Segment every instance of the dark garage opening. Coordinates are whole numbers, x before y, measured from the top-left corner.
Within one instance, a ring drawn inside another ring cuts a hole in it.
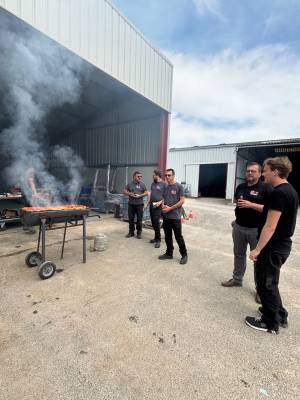
[[[221,164],[208,164],[200,165],[198,190],[199,196],[204,197],[208,197],[225,198],[226,192],[227,168],[227,163]]]
[[[293,166],[293,170],[289,176],[288,180],[293,186],[297,192],[300,198],[300,145],[298,142],[297,144],[283,145],[272,146],[256,147],[240,148],[238,151],[238,163],[237,170],[241,172],[241,175],[243,175],[243,169],[242,165],[250,161],[256,161],[262,164],[266,158],[273,157],[283,156],[287,156],[291,161]],[[240,183],[242,176],[237,175],[236,178],[236,184]]]

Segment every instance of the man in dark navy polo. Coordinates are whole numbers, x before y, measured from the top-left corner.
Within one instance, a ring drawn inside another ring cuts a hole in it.
[[[246,168],[246,182],[237,186],[235,193],[236,206],[235,211],[236,220],[232,224],[232,233],[234,248],[234,262],[233,277],[227,281],[222,282],[222,286],[229,287],[242,286],[244,276],[246,269],[246,255],[248,243],[251,251],[255,248],[257,241],[258,233],[258,229],[263,222],[263,218],[262,213],[264,205],[272,188],[260,180],[261,174],[261,166],[255,162],[249,162]],[[259,299],[256,293],[256,301],[259,302]],[[254,280],[256,280],[254,273]]]
[[[172,233],[173,232],[178,245],[181,256],[180,264],[186,264],[188,260],[187,250],[184,239],[182,235],[182,227],[181,222],[182,206],[185,202],[183,186],[175,181],[175,169],[167,169],[165,176],[166,177],[167,185],[163,194],[163,206],[162,210],[163,216],[163,227],[165,235],[165,240],[167,248],[166,253],[158,257],[160,260],[173,259],[173,249],[174,251]]]
[[[136,222],[137,238],[141,240],[142,226],[143,213],[144,205],[143,199],[148,193],[145,184],[141,181],[142,175],[139,171],[135,171],[133,175],[133,180],[131,183],[127,184],[123,192],[123,193],[129,197],[128,208],[129,232],[125,237],[129,238],[134,236],[135,224],[135,215],[136,217]]]
[[[151,239],[150,242],[155,244],[155,248],[160,248],[161,238],[160,223],[162,211],[163,194],[167,184],[162,180],[163,174],[158,168],[153,171],[153,182],[151,185],[151,189],[148,202],[145,208],[149,206],[150,208],[150,214],[152,225],[155,235],[154,239]]]

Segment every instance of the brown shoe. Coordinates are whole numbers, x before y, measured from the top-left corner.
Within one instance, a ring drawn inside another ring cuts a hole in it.
[[[240,287],[242,286],[242,282],[237,281],[232,278],[227,281],[222,282],[221,285],[225,287]]]

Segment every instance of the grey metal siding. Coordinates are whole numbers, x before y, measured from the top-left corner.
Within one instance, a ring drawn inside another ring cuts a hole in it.
[[[105,164],[126,165],[158,165],[158,152],[160,137],[160,117],[158,117],[106,126],[89,128],[80,131],[70,135],[62,140],[61,144],[69,146],[78,154],[82,157],[87,167],[93,167]]]
[[[107,0],[6,0],[0,0],[0,5],[23,20],[115,78],[152,101],[167,111],[171,111],[172,78],[173,67],[166,57],[153,47],[139,31]]]

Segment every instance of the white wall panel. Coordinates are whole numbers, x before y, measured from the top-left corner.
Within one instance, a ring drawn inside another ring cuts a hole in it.
[[[189,149],[171,149],[168,153],[168,162],[167,160],[168,167],[175,169],[178,181],[186,181],[186,183],[191,184],[191,191],[194,197],[198,195],[199,169],[199,165],[204,164],[213,164],[224,163],[228,164],[226,191],[226,199],[232,199],[234,192],[235,171],[236,165],[236,150],[235,146],[213,146],[208,147]],[[189,175],[187,174],[187,170],[189,171]],[[193,168],[190,166],[194,164]]]
[[[185,173],[186,177],[185,181],[191,185],[191,196],[194,197],[198,197],[198,193],[199,175],[199,165],[186,165],[186,169]]]
[[[61,44],[147,98],[167,111],[171,111],[172,75],[173,67],[169,61],[145,39],[143,35],[107,0],[0,0],[0,6],[22,19]]]
[[[234,196],[235,182],[236,163],[234,162],[230,162],[232,163],[228,163],[227,175],[226,190],[226,199],[230,199],[232,200]]]

